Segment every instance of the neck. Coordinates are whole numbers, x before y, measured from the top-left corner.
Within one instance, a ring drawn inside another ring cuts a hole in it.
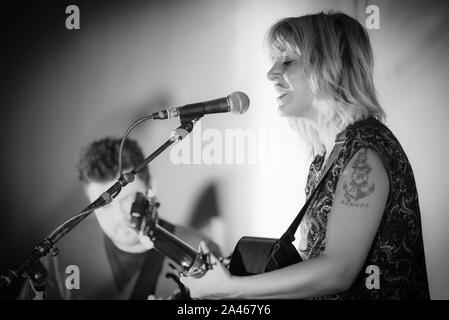
[[[325,158],[326,160],[329,156],[334,147],[335,143],[336,135],[335,133],[330,133],[327,131],[326,133],[324,130],[321,132],[324,132],[322,136],[320,133],[320,139],[322,142],[324,146],[326,153]]]
[[[312,124],[319,135],[319,138],[324,148],[325,154],[325,159],[326,161],[331,152],[334,147],[337,133],[332,131],[326,126],[316,121],[311,121]]]

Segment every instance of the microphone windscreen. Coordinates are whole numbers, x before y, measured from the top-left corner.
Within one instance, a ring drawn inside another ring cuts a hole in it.
[[[248,110],[250,103],[249,97],[245,94],[245,93],[237,91],[239,92],[234,92],[232,93],[227,97],[229,102],[230,108],[230,112],[236,114],[240,114],[244,113]]]

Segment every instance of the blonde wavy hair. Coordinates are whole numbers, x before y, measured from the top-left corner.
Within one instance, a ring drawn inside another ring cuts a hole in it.
[[[304,75],[314,95],[313,107],[318,110],[320,127],[332,134],[337,134],[349,125],[357,121],[365,119],[371,116],[382,122],[385,122],[385,113],[378,102],[373,81],[373,54],[367,32],[357,20],[343,13],[330,11],[297,17],[284,18],[272,26],[267,32],[266,43],[270,54],[275,57],[285,51],[298,54],[303,61],[304,67]],[[290,118],[290,123],[309,147],[311,157],[325,150],[320,138],[320,133],[310,121],[302,118]]]

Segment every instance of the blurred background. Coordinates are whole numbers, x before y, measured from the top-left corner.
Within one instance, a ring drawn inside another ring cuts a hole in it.
[[[170,221],[199,229],[221,245],[225,253],[230,253],[240,237],[245,235],[279,237],[304,203],[304,189],[310,160],[303,155],[303,147],[286,120],[277,115],[274,90],[265,75],[271,64],[262,45],[266,31],[277,19],[332,9],[345,12],[364,24],[370,14],[365,12],[368,5],[377,5],[380,15],[380,28],[369,30],[375,57],[375,81],[381,103],[387,113],[387,124],[400,140],[413,166],[419,192],[429,281],[432,299],[449,299],[449,216],[445,199],[449,185],[447,159],[449,76],[447,53],[449,46],[449,3],[445,1],[390,1],[242,0],[80,1],[1,1],[1,156],[3,176],[1,187],[2,210],[0,224],[0,272],[17,263],[41,240],[59,224],[88,204],[76,175],[75,166],[81,148],[92,141],[109,135],[119,137],[135,119],[168,106],[176,106],[223,97],[234,91],[244,91],[251,99],[250,111],[240,116],[226,114],[205,116],[189,138],[162,154],[149,165],[156,183],[155,188],[162,205],[160,215]],[[179,123],[174,119],[140,125],[131,135],[148,155],[164,142]],[[66,6],[76,4],[80,10],[80,30],[66,30]],[[244,139],[237,142],[232,136],[240,131],[244,133]],[[14,297],[13,288],[1,297]]]

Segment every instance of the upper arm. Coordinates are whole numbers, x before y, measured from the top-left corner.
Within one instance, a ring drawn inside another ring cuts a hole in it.
[[[334,200],[328,220],[326,232],[326,247],[323,253],[332,259],[340,269],[341,279],[344,283],[344,287],[350,286],[359,273],[365,261],[380,223],[386,204],[389,192],[389,179],[385,168],[378,154],[373,149],[360,149],[353,157],[344,169],[337,183]]]

